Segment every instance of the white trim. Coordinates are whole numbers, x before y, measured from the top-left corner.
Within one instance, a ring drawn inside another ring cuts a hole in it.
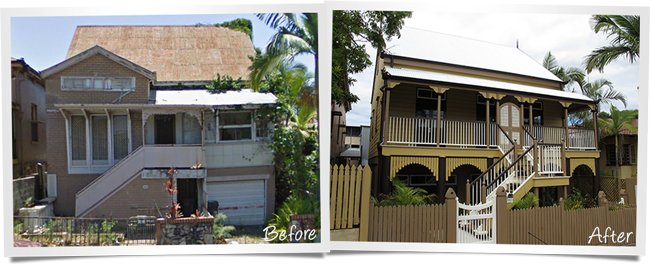
[[[231,129],[246,128],[250,128],[251,134],[251,139],[224,140],[222,140],[218,137],[215,139],[217,143],[228,143],[251,142],[256,142],[256,135],[254,115],[254,111],[249,110],[247,111],[229,111],[222,113],[225,114],[248,113],[250,117],[250,124],[246,125],[221,125],[219,121],[219,114],[216,115],[217,119],[216,128],[217,126],[217,136],[221,136],[219,130],[224,129]]]
[[[437,95],[438,93],[434,91],[434,90],[430,88],[418,87],[416,91],[416,98],[433,100],[437,100]],[[423,91],[422,90],[426,91],[430,91],[432,96],[430,97],[419,96],[419,91]],[[441,98],[442,101],[446,101],[446,91],[442,93]]]

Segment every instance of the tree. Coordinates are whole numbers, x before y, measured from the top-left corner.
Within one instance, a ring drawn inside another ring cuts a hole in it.
[[[563,81],[568,83],[567,84],[564,89],[571,92],[576,92],[572,89],[568,89],[575,84],[579,85],[584,79],[585,75],[582,69],[575,67],[568,67],[566,68],[558,65],[557,60],[553,54],[549,51],[544,58],[542,64],[543,66],[557,77]]]
[[[251,20],[240,18],[234,20],[221,23],[217,23],[213,25],[219,27],[224,27],[238,31],[240,31],[246,33],[252,40],[252,28],[253,28]]]
[[[637,133],[638,128],[633,125],[633,122],[636,117],[635,112],[623,112],[619,111],[616,107],[612,105],[610,109],[610,119],[599,119],[599,123],[601,124],[602,128],[601,133],[601,137],[608,137],[613,136],[615,141],[616,167],[616,176],[619,177],[619,164],[621,163],[619,157],[619,138],[622,144],[623,140],[623,136],[622,132],[624,129],[628,130],[633,133]]]
[[[569,85],[576,84],[582,94],[597,102],[596,111],[600,111],[600,104],[610,104],[618,100],[626,106],[627,106],[625,95],[615,90],[612,83],[606,79],[598,79],[590,83],[586,78],[586,76],[582,70],[576,67],[566,67],[559,66],[555,57],[549,51],[542,62],[543,66],[563,81],[568,82],[565,89],[569,89]],[[590,127],[593,126],[591,115],[585,112],[580,112],[571,115],[570,119],[572,124],[581,124],[586,127]],[[576,93],[575,88],[567,90],[570,92]]]
[[[341,105],[347,103],[355,103],[359,98],[355,95],[349,92],[349,88],[356,80],[350,77],[353,74],[359,73],[373,64],[370,58],[365,49],[366,42],[374,48],[380,50],[385,48],[386,41],[396,36],[399,38],[401,29],[404,24],[404,18],[411,18],[412,12],[370,11],[347,11],[335,10],[333,14],[332,65],[332,98],[337,104]]]
[[[316,80],[315,85],[317,91],[318,85],[318,18],[316,13],[304,13],[300,14],[288,13],[255,14],[256,16],[277,32],[271,38],[266,48],[266,53],[261,62],[254,63],[251,67],[251,72],[249,78],[251,86],[254,90],[257,90],[263,79],[277,67],[283,64],[292,62],[296,56],[304,54],[310,54],[314,56],[315,60],[315,76]]]
[[[610,45],[601,47],[594,50],[585,57],[583,64],[587,72],[590,73],[595,69],[602,73],[605,66],[622,56],[628,59],[632,63],[639,58],[640,34],[640,16],[622,15],[593,15],[591,18],[591,26],[595,33],[602,32],[606,34],[608,39],[611,38]]]

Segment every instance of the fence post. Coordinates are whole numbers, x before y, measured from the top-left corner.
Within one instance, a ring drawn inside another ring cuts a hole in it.
[[[637,205],[636,200],[636,192],[635,188],[637,184],[637,179],[635,178],[630,178],[626,179],[626,190],[628,194],[629,205]]]
[[[457,209],[457,205],[456,194],[453,188],[449,188],[446,193],[445,198],[445,205],[447,213],[446,228],[445,226],[446,234],[446,243],[456,243],[457,238],[457,225],[458,227],[457,219],[458,213]]]
[[[508,234],[507,225],[508,227],[507,218],[507,195],[503,186],[500,186],[496,192],[496,203],[495,208],[496,206],[495,212],[496,211],[495,217],[496,221],[496,240],[497,244],[509,244],[508,238]]]
[[[366,166],[363,170],[363,172],[361,198],[360,227],[359,232],[359,241],[365,242],[368,241],[368,237],[369,233],[368,232],[370,218],[369,220],[369,207],[371,206],[370,199],[371,175],[371,171],[369,166]],[[374,208],[374,202],[373,205]]]
[[[607,203],[606,195],[605,195],[604,191],[600,190],[598,194],[598,206],[601,207],[605,207]]]

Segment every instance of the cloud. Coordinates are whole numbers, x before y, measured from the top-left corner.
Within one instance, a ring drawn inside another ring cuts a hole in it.
[[[476,13],[432,13],[415,11],[411,19],[405,19],[405,26],[424,29],[457,36],[514,47],[519,42],[519,48],[534,60],[541,64],[546,53],[550,51],[557,59],[559,65],[567,67],[581,67],[585,56],[598,47],[610,44],[605,35],[594,33],[589,24],[590,14],[518,14],[504,13],[500,14],[492,13],[488,14]],[[631,64],[622,58],[604,68],[606,73],[601,74],[596,71],[589,75],[590,80],[605,78],[612,82],[615,89],[627,96],[628,109],[638,108],[638,92],[636,88],[639,84],[639,63]],[[370,96],[372,92],[373,66],[362,73],[353,77],[359,80],[351,89],[354,94],[358,95],[361,99],[348,114],[348,123],[356,125],[368,123],[371,112]],[[622,104],[616,102],[617,107],[624,108]],[[376,53],[372,50],[371,56]]]

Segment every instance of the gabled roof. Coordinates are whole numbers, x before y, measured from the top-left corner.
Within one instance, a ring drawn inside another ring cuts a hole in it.
[[[221,27],[209,26],[78,26],[76,30],[68,51],[67,59],[91,47],[98,45],[116,54],[157,73],[157,81],[161,82],[178,81],[209,81],[216,77],[218,73],[222,75],[229,75],[235,78],[241,77],[245,79],[249,72],[248,68],[251,63],[247,56],[256,54],[250,37],[245,33]]]
[[[405,27],[400,31],[401,37],[393,39],[387,43],[384,52],[392,56],[466,67],[519,75],[560,82],[562,81],[525,53],[517,48],[466,38],[419,29]]]
[[[62,62],[51,67],[41,71],[41,75],[44,79],[69,67],[95,55],[99,54],[104,56],[148,78],[154,80],[156,79],[156,73],[149,70],[112,52],[102,47],[98,46],[94,46],[90,48],[67,59]]]

